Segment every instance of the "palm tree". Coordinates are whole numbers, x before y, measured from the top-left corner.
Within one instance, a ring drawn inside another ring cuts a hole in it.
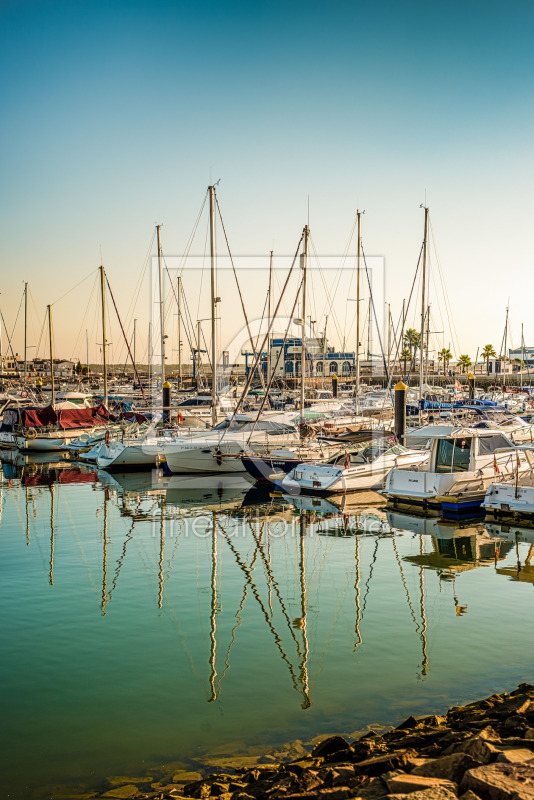
[[[412,359],[412,355],[410,349],[406,348],[404,348],[400,355],[400,359],[404,362],[404,372],[406,376],[407,370],[407,361]]]
[[[488,344],[484,346],[481,354],[482,358],[486,360],[486,365],[487,375],[489,375],[489,359],[496,356],[496,352],[492,344]]]
[[[409,348],[410,352],[410,358],[412,357],[414,349],[418,344],[419,340],[419,332],[412,328],[406,330],[403,338],[403,342],[405,346]]]
[[[471,366],[472,362],[469,356],[469,355],[464,354],[459,356],[458,364],[461,366],[462,375],[466,370],[467,368]]]
[[[442,348],[442,350],[438,352],[438,360],[443,361],[444,367],[443,372],[444,376],[449,363],[453,356],[452,352],[447,348]]]

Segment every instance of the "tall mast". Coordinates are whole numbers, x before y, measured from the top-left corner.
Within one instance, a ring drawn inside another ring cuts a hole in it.
[[[210,210],[210,250],[211,272],[211,346],[212,376],[212,424],[215,425],[217,421],[217,359],[216,336],[216,304],[218,299],[216,295],[215,268],[215,186],[209,186]]]
[[[420,398],[423,399],[424,365],[424,343],[425,322],[426,312],[426,271],[427,249],[428,223],[428,207],[425,206],[424,227],[423,253],[422,266],[422,291],[421,314],[421,324],[419,341],[420,367]]]
[[[163,289],[163,280],[161,252],[160,229],[162,225],[156,225],[157,235],[158,264],[159,282],[159,301],[160,323],[161,356],[161,387],[165,382],[165,347],[164,324],[164,312]]]
[[[506,362],[507,340],[508,327],[509,311],[509,301],[506,310],[506,317],[504,335],[504,351],[502,359],[502,368],[501,372],[502,376],[502,385],[504,385],[505,381]]]
[[[357,210],[358,241],[357,246],[357,286],[356,309],[356,340],[355,363],[355,387],[356,411],[358,414],[358,400],[360,381],[360,332],[361,328],[360,323],[360,309],[361,291],[360,270],[361,248],[361,212]]]
[[[24,295],[25,300],[24,315],[24,377],[23,382],[26,383],[27,379],[27,287],[29,283],[25,282]]]
[[[86,370],[87,370],[86,375],[87,379],[89,376],[89,354],[88,333],[88,329],[86,329]]]
[[[306,319],[306,294],[308,245],[309,231],[307,224],[304,229],[304,234],[303,251],[301,255],[301,269],[303,270],[302,293],[301,311],[302,315],[301,338],[301,375],[300,398],[300,422],[304,423],[304,406],[306,367],[306,333],[305,329]]]
[[[269,275],[268,298],[268,306],[267,329],[269,331],[271,323],[271,306],[272,282],[273,250],[270,251]],[[271,334],[269,334],[267,340],[267,386],[269,386],[271,377],[271,348],[270,344],[271,340]]]
[[[55,389],[54,376],[53,353],[53,343],[52,326],[51,307],[49,304],[47,307],[48,311],[49,333],[49,341],[50,363],[51,387],[51,405],[54,409],[55,399]]]
[[[148,363],[147,367],[148,375],[148,382],[151,391],[152,389],[151,383],[152,375],[151,371],[152,349],[152,324],[153,323],[149,322],[148,329],[148,352],[147,357]]]
[[[325,384],[326,359],[327,336],[327,332],[328,314],[325,318],[325,323],[323,341],[323,357],[322,364],[323,362],[322,373],[322,388],[324,388]]]
[[[181,388],[182,380],[182,353],[181,330],[181,292],[182,288],[181,284],[182,280],[180,276],[178,276],[177,281],[177,300],[178,344],[178,367],[179,385]]]
[[[104,382],[104,395],[103,404],[107,409],[108,403],[108,386],[107,369],[106,338],[105,298],[105,274],[103,265],[100,266],[101,286],[101,300],[102,322],[102,344],[103,360]]]
[[[523,334],[523,323],[521,323],[521,391],[523,391],[523,371],[525,368],[525,338]]]
[[[136,327],[137,319],[134,319],[133,326],[133,359],[135,365],[136,363]]]

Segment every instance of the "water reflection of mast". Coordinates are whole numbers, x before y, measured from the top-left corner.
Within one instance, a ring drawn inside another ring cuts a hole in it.
[[[108,520],[108,501],[109,497],[108,490],[104,489],[104,503],[103,526],[103,569],[102,592],[101,610],[103,615],[106,615],[107,593],[107,546],[108,542],[107,538]]]
[[[361,595],[360,584],[361,575],[360,572],[360,538],[357,531],[355,537],[355,585],[354,583],[355,593],[356,614],[355,629],[356,639],[354,647],[355,652],[357,648],[362,642],[362,639],[360,630],[361,612],[360,593]]]
[[[422,676],[426,676],[428,672],[428,666],[427,643],[426,635],[427,629],[427,623],[424,599],[425,591],[425,586],[424,569],[421,564],[420,571],[420,605],[422,626],[421,629],[422,653]],[[421,535],[420,540],[420,554],[424,556],[425,552],[423,537]]]
[[[276,630],[271,619],[268,611],[260,597],[257,587],[252,579],[251,570],[241,558],[239,553],[231,541],[226,531],[222,528],[221,531],[227,543],[233,553],[237,563],[244,573],[246,577],[246,582],[251,588],[254,596],[260,607],[268,626],[272,633],[277,647],[283,659],[287,665],[290,673],[293,686],[299,693],[303,693],[299,687],[293,666],[287,656],[282,645],[282,641]],[[302,707],[308,707],[305,699]]]
[[[28,488],[26,488],[25,499],[26,524],[26,543],[28,547],[30,544],[30,535],[29,512],[29,505]]]
[[[305,561],[304,543],[306,534],[306,528],[305,515],[301,515],[300,521],[299,552],[299,556],[301,600],[301,617],[293,623],[302,631],[303,649],[300,671],[304,699],[302,705],[303,710],[311,706],[311,700],[309,696],[309,684],[307,663],[308,659],[309,649],[307,634],[306,605]]]
[[[210,666],[210,686],[211,692],[209,702],[215,701],[217,697],[216,682],[217,673],[216,668],[216,625],[217,603],[217,572],[218,566],[217,533],[217,516],[215,510],[212,513],[213,520],[212,531],[212,562],[211,585],[211,602],[210,625],[210,656],[209,660]]]
[[[159,562],[158,585],[158,608],[161,609],[162,605],[164,581],[163,576],[164,549],[165,527],[165,523],[163,511],[163,504],[161,505],[160,524],[160,547]]]
[[[53,585],[53,577],[54,555],[55,519],[55,490],[54,485],[52,482],[50,485],[51,499],[51,515],[50,519],[51,529],[50,556],[50,562],[49,579],[50,585]]]

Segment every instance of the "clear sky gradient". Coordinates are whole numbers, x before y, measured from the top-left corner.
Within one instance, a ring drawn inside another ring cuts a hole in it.
[[[396,316],[409,293],[422,237],[425,192],[462,352],[475,356],[477,347],[490,342],[499,348],[508,296],[514,345],[518,346],[522,321],[527,345],[534,345],[532,302],[534,7],[529,0],[438,1],[214,3],[28,0],[4,0],[0,10],[1,122],[0,129],[2,197],[0,250],[1,264],[0,307],[11,331],[26,279],[33,297],[29,343],[36,346],[47,302],[53,304],[57,356],[85,358],[85,327],[91,328],[91,361],[97,357],[94,311],[86,315],[94,278],[55,303],[72,287],[98,267],[101,253],[120,308],[127,313],[156,222],[161,222],[164,250],[169,255],[183,253],[208,184],[221,178],[218,195],[234,253],[292,253],[307,218],[310,197],[310,223],[317,251],[324,254],[343,253],[358,207],[364,209],[363,238],[365,253],[386,257],[387,298]],[[266,282],[243,276],[251,314],[261,314]],[[220,280],[223,337],[232,335],[240,311],[225,299],[225,277]],[[147,282],[133,314],[145,330],[150,306]],[[202,222],[194,252],[204,253],[205,226]],[[430,300],[436,318],[443,300],[433,291]],[[16,351],[22,352],[20,316],[14,339]]]

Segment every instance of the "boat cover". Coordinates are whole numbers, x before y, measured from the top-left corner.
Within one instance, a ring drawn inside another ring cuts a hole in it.
[[[41,408],[28,408],[20,409],[20,424],[25,427],[33,427],[37,428],[50,425],[57,425],[62,429],[71,429],[98,426],[107,424],[112,418],[106,408],[101,405],[96,408],[72,408],[55,410],[52,406]]]

